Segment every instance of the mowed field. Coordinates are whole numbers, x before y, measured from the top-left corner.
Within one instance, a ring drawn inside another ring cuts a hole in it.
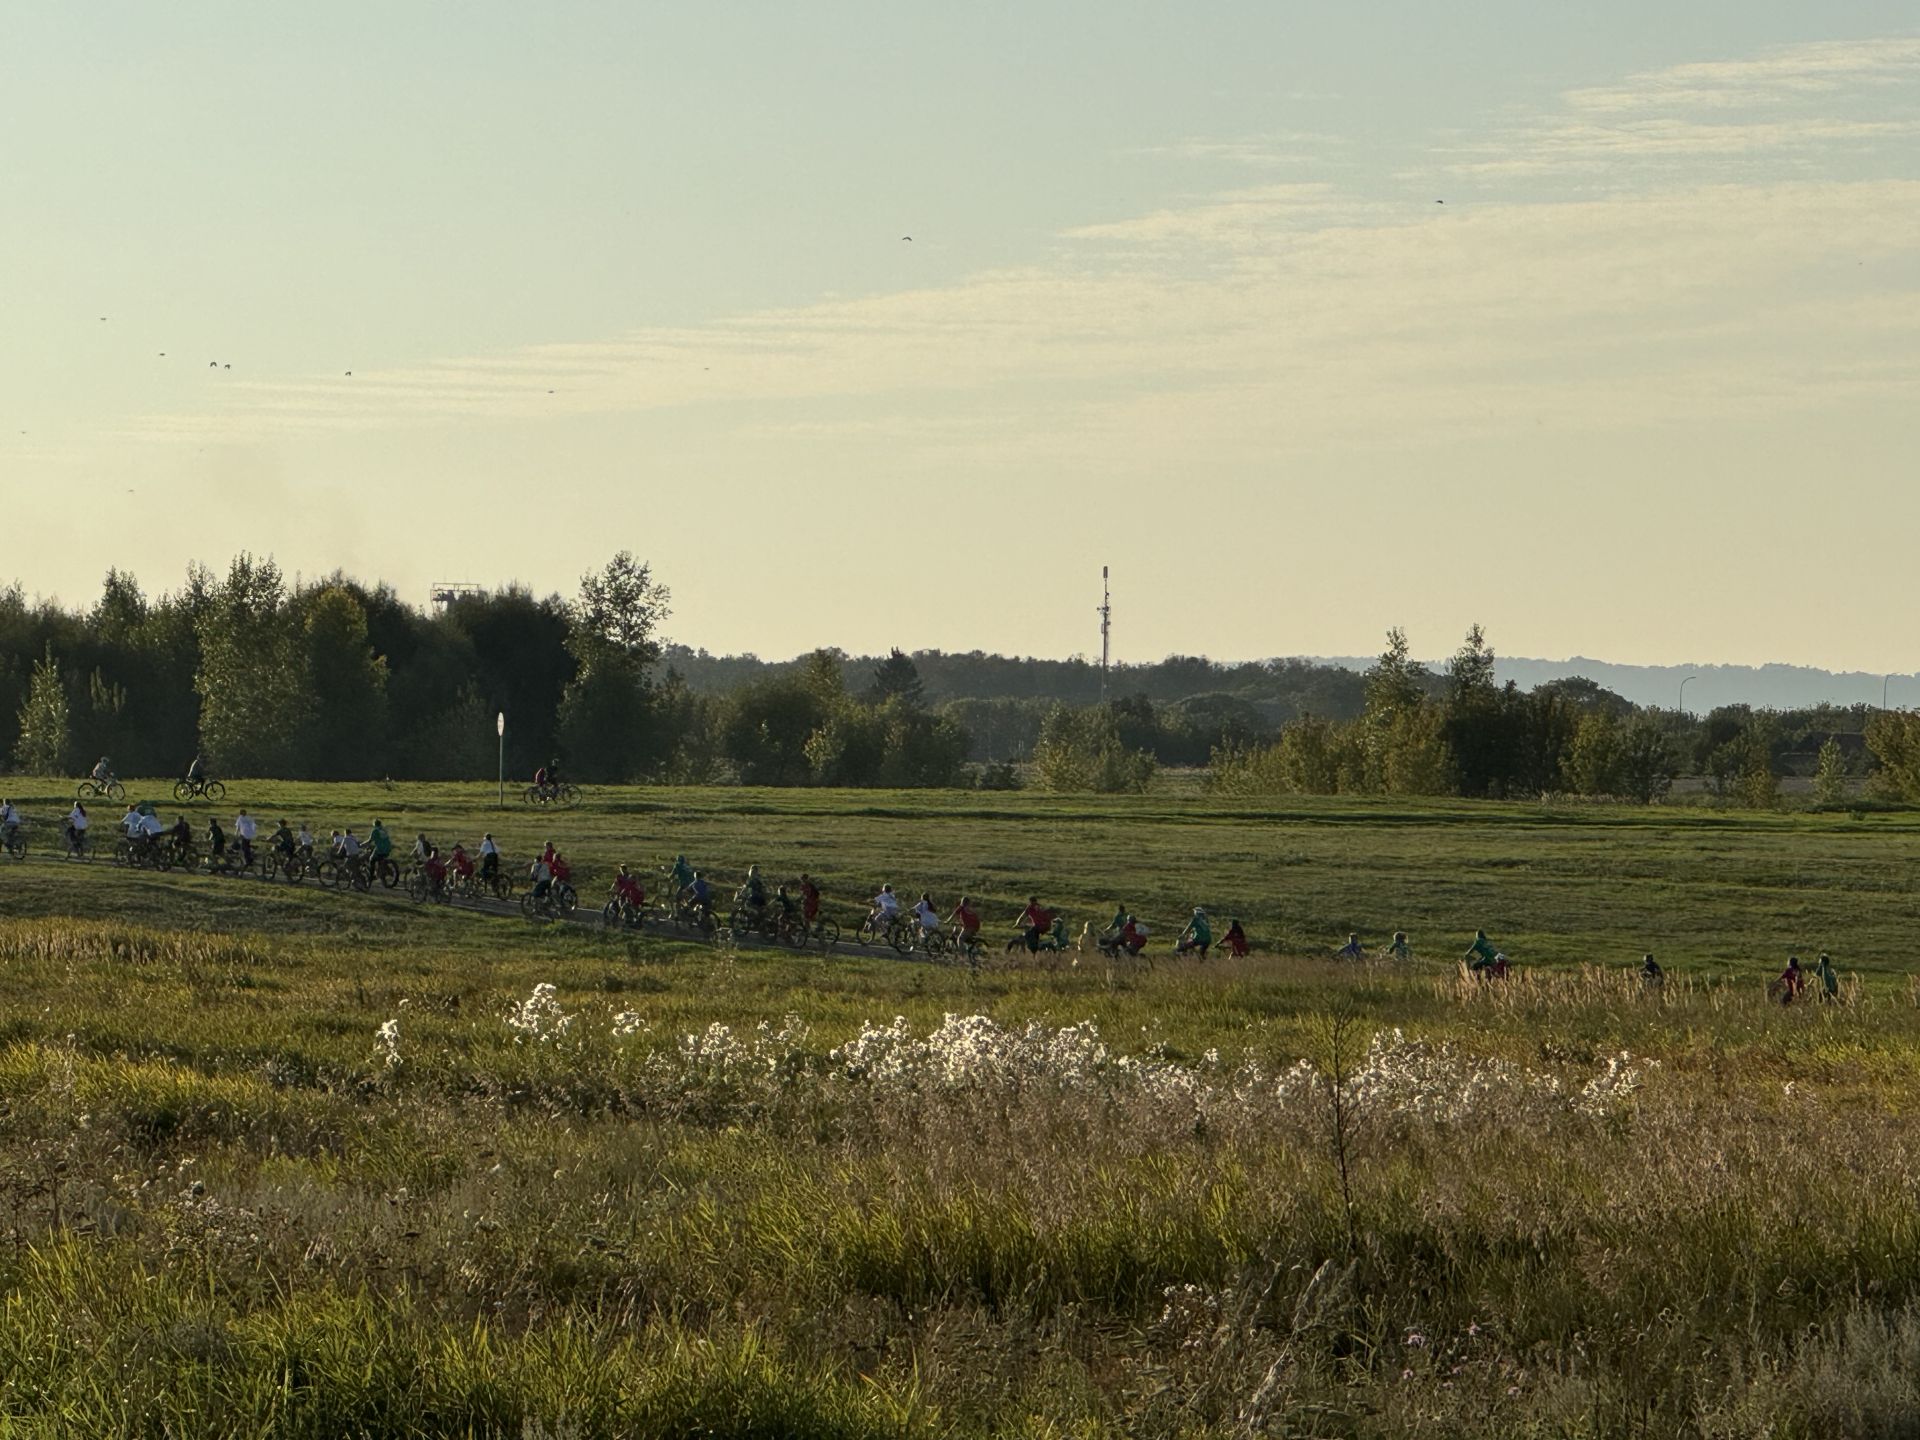
[[[1649,948],[1680,969],[1777,971],[1788,953],[1830,951],[1852,970],[1905,973],[1919,912],[1920,816],[1774,814],[1689,808],[1573,807],[1306,799],[1262,808],[1189,797],[1060,798],[1025,794],[661,788],[592,791],[578,810],[534,812],[509,795],[503,811],[491,786],[329,786],[237,781],[219,812],[224,824],[244,805],[265,823],[308,820],[318,833],[384,819],[402,849],[421,831],[446,848],[491,830],[516,864],[551,838],[581,870],[583,902],[601,900],[615,864],[626,862],[652,883],[674,854],[685,853],[729,895],[751,862],[777,882],[809,869],[825,885],[830,909],[851,929],[882,882],[908,897],[927,889],[945,912],[963,891],[984,901],[990,930],[1012,920],[1031,892],[1068,911],[1074,933],[1126,903],[1169,940],[1194,905],[1242,919],[1261,951],[1285,957],[1328,953],[1355,930],[1373,948],[1403,928],[1424,960],[1450,962],[1481,927],[1522,964],[1627,963]],[[224,888],[164,887],[114,882],[96,865],[77,882],[103,898],[81,901],[38,873],[7,886],[7,903],[65,913],[89,903],[167,923],[202,924],[196,913],[233,902]],[[71,794],[15,794],[30,817],[33,852],[43,861],[58,849],[57,820]],[[154,796],[167,822],[184,813],[201,829],[208,808],[164,799],[170,782],[131,783],[131,797]]]
[[[234,785],[220,812],[472,841],[490,828],[515,861],[550,837],[575,859],[586,909],[621,860],[653,873],[681,851],[731,889],[750,861],[778,880],[811,869],[849,929],[877,885],[980,897],[998,930],[1032,892],[1097,925],[1118,901],[1149,917],[1162,950],[1193,903],[1246,922],[1256,956],[1114,972],[1093,956],[968,971],[885,955],[719,947],[301,887],[56,862],[58,795],[13,781],[29,820],[30,859],[0,865],[0,1435],[1896,1435],[1920,1429],[1920,1021],[1907,959],[1920,824],[1907,817],[1313,801],[1261,809],[1181,795],[1124,799],[721,789],[592,791],[577,811],[496,810],[491,787]],[[1843,1004],[1769,1005],[1762,988],[1787,955],[1826,949],[1848,975]],[[1324,957],[1354,928],[1374,947],[1399,927],[1414,938],[1414,967],[1340,965]],[[1504,986],[1463,980],[1453,959],[1481,925],[1521,964]],[[1673,977],[1654,995],[1628,973],[1650,947]]]

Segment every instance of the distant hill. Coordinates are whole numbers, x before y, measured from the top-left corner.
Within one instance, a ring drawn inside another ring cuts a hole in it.
[[[1825,704],[1880,706],[1883,676],[1786,665],[1746,666],[1723,665],[1635,666],[1577,656],[1564,660],[1500,657],[1497,674],[1525,689],[1581,675],[1639,705],[1676,708],[1682,679],[1695,677],[1686,689],[1686,709],[1698,714],[1732,703],[1787,711]],[[1341,720],[1358,715],[1364,699],[1360,675],[1377,657],[1289,657],[1261,661],[1217,662],[1201,657],[1171,656],[1150,664],[1114,665],[1106,690],[1113,699],[1141,695],[1163,704],[1226,695],[1253,707],[1271,726],[1308,714]],[[930,703],[964,700],[1096,702],[1102,692],[1098,666],[1083,658],[1053,659],[919,650],[912,655]],[[767,661],[753,655],[723,656],[671,645],[665,659],[693,690],[718,695],[744,683],[793,672],[800,660]],[[839,655],[849,690],[867,687],[880,657]],[[1920,674],[1893,675],[1887,699],[1894,706],[1920,706]],[[1437,675],[1444,669],[1445,659],[1426,662]]]
[[[1776,664],[1760,666],[1693,664],[1670,666],[1626,665],[1580,656],[1557,660],[1500,656],[1496,663],[1498,676],[1525,689],[1572,676],[1586,677],[1640,705],[1676,708],[1682,679],[1696,677],[1686,686],[1686,709],[1700,715],[1722,705],[1744,704],[1767,709],[1799,709],[1826,703],[1841,706],[1856,704],[1881,706],[1884,675],[1859,672],[1834,672],[1811,667]],[[1895,673],[1887,685],[1886,702],[1896,708],[1920,706],[1920,674]],[[1369,657],[1316,657],[1322,663],[1363,671],[1376,661]],[[1427,662],[1436,672],[1444,667],[1443,660]]]

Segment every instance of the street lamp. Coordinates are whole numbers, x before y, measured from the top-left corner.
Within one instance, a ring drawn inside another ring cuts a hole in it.
[[[504,809],[504,737],[505,721],[504,712],[497,713],[496,728],[498,743],[498,779],[499,787],[498,808]]]
[[[1682,714],[1686,713],[1684,698],[1686,685],[1696,679],[1698,675],[1689,675],[1680,682],[1679,691],[1679,709]]]

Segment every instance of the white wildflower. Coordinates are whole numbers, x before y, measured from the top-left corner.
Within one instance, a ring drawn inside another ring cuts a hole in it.
[[[573,1023],[574,1017],[563,1011],[557,999],[556,986],[543,982],[536,985],[527,999],[512,1006],[506,1015],[506,1025],[515,1032],[515,1043],[548,1043],[563,1040]]]

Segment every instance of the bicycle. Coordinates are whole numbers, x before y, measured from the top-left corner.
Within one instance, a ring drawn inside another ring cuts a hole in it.
[[[823,953],[830,951],[839,943],[841,936],[840,926],[830,918],[822,916],[817,918],[806,927],[806,939],[808,943],[817,944]]]
[[[173,799],[182,803],[195,799],[203,798],[212,803],[219,803],[226,795],[226,786],[218,780],[192,780],[184,779],[174,784]]]
[[[24,861],[27,851],[23,825],[15,825],[5,832],[4,837],[0,837],[0,844],[8,855],[17,861]]]
[[[77,788],[77,797],[83,801],[90,799],[104,799],[114,802],[124,802],[126,792],[124,786],[116,779],[98,781],[91,778],[81,781]]]
[[[542,919],[551,921],[563,919],[565,914],[561,909],[557,883],[543,895],[533,888],[521,897],[520,907],[523,917],[529,920]]]
[[[557,785],[529,785],[523,793],[523,800],[530,805],[570,808],[578,804],[579,796],[578,788],[569,783],[563,782]]]
[[[409,897],[414,903],[424,903],[429,900],[444,904],[451,904],[454,897],[452,886],[444,876],[437,884],[422,867],[409,870],[406,879],[406,890]]]
[[[603,907],[601,914],[603,927],[609,929],[643,929],[647,917],[645,907],[637,906],[614,893]]]
[[[395,889],[401,883],[402,873],[391,855],[375,857],[369,864],[370,881],[376,881],[389,890]]]
[[[95,859],[95,848],[91,840],[89,831],[76,831],[69,825],[65,830],[66,842],[64,859],[90,863]]]
[[[855,932],[854,943],[864,947],[889,947],[900,949],[895,938],[905,922],[898,915],[886,917],[870,913],[861,923]]]

